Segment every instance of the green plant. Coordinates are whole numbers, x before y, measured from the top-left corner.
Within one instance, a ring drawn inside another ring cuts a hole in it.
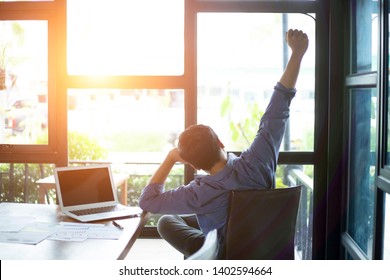
[[[8,201],[23,202],[27,199],[27,202],[36,203],[38,202],[38,197],[37,186],[35,182],[39,179],[45,176],[52,174],[53,166],[52,164],[30,164],[10,163],[5,164],[0,164],[0,169],[1,177],[0,184],[2,184],[2,191],[0,194],[0,201]]]
[[[238,121],[230,121],[229,126],[231,134],[231,138],[239,147],[241,149],[247,148],[252,142],[258,130],[259,125],[259,121],[264,113],[265,112],[260,111],[257,103],[253,103],[248,105],[246,117]],[[221,116],[226,117],[230,119],[230,113],[233,107],[233,102],[230,96],[226,96],[222,103],[221,108]]]
[[[107,158],[108,153],[106,149],[101,146],[95,138],[89,136],[89,135],[74,131],[68,132],[68,158],[71,160],[79,160],[83,161],[94,160],[103,160]],[[37,144],[44,144],[48,143],[48,136],[45,134],[36,139]]]
[[[70,160],[102,160],[106,158],[108,154],[107,150],[100,145],[97,140],[87,135],[77,132],[73,131],[69,133],[68,152],[68,156]]]

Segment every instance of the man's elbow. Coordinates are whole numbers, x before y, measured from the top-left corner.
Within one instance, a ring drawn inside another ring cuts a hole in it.
[[[158,213],[158,210],[155,203],[154,203],[149,199],[145,199],[141,197],[139,201],[139,207],[144,211],[154,213]]]
[[[149,212],[148,205],[149,207],[149,203],[147,203],[147,201],[141,197],[139,200],[139,206],[142,210],[147,211]]]
[[[145,211],[153,213],[158,213],[160,207],[159,196],[161,193],[161,186],[156,186],[148,185],[142,192],[138,203],[140,208]]]

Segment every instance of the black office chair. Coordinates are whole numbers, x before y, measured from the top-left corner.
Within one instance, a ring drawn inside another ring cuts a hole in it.
[[[226,259],[239,259],[274,260],[285,259],[289,260],[294,259],[294,238],[301,191],[301,186],[296,186],[279,189],[255,190],[248,190],[232,191],[230,199],[228,223],[227,223],[224,255]]]
[[[185,260],[213,260],[217,259],[218,251],[218,236],[216,228],[207,234],[204,242],[201,248],[196,252],[192,255],[190,256]]]

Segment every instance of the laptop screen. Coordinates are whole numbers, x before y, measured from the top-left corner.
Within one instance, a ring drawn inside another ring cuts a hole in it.
[[[95,167],[95,168],[64,170],[57,171],[58,180],[61,191],[63,206],[74,206],[79,205],[113,201],[115,200],[111,184],[109,171],[108,167]]]

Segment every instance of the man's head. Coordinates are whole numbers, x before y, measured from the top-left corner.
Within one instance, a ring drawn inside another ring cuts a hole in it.
[[[185,161],[192,165],[195,169],[210,170],[221,158],[221,151],[224,147],[216,134],[209,126],[201,125],[194,125],[189,127],[184,131],[180,134],[178,144],[178,149],[181,156]]]

